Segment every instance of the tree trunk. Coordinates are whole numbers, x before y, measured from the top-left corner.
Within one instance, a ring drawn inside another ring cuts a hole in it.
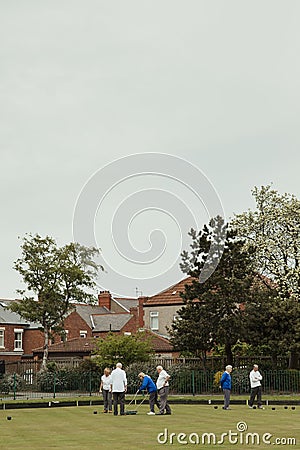
[[[233,357],[232,350],[231,346],[232,347],[230,343],[226,342],[225,347],[225,351],[227,363],[227,365],[232,365],[233,367]]]
[[[291,351],[289,359],[289,369],[299,369],[300,361],[300,356],[298,352],[292,351]]]
[[[49,332],[48,327],[44,327],[44,349],[42,362],[41,371],[45,371],[47,370],[47,366],[49,349]]]
[[[203,369],[205,372],[206,368],[207,360],[207,355],[206,351],[202,351],[202,357]]]

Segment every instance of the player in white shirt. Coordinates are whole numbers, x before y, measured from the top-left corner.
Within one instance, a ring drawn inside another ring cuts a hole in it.
[[[104,369],[104,374],[102,375],[101,380],[99,392],[102,392],[103,398],[104,409],[103,412],[106,413],[112,413],[112,394],[110,389],[111,383],[111,371],[108,367]]]
[[[248,404],[249,407],[252,408],[254,403],[255,397],[257,397],[257,404],[259,409],[262,409],[262,391],[261,384],[262,376],[258,370],[258,365],[255,364],[252,371],[251,371],[249,376],[250,380],[251,391],[250,398]]]
[[[163,415],[166,410],[166,414],[170,415],[171,413],[171,409],[167,401],[169,392],[169,381],[170,377],[167,373],[163,368],[163,367],[159,365],[156,369],[159,375],[156,383],[157,387],[158,393],[160,396],[159,402],[160,406],[160,412],[159,414]]]
[[[120,415],[125,415],[125,409],[124,411],[125,403],[125,394],[127,390],[127,379],[125,371],[122,368],[122,363],[116,363],[116,369],[113,370],[111,374],[111,382],[110,389],[112,393],[113,397],[114,411],[114,415],[118,415],[118,402],[120,405]]]

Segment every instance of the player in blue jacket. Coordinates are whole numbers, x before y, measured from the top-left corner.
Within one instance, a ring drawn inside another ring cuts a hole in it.
[[[142,372],[140,372],[138,376],[142,382],[142,383],[137,392],[137,393],[144,390],[147,390],[149,397],[150,412],[146,413],[149,415],[155,415],[154,407],[155,403],[159,409],[159,405],[157,395],[157,388],[150,376],[146,375]]]
[[[230,399],[231,387],[231,377],[232,367],[231,365],[227,365],[225,369],[225,371],[222,375],[220,382],[221,388],[223,389],[224,395],[224,405],[223,409],[228,410],[229,408]]]

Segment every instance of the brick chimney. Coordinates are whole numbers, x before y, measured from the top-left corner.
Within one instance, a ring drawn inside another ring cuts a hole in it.
[[[99,306],[107,308],[110,312],[111,308],[111,295],[109,291],[100,291],[99,295],[98,296],[98,304]]]
[[[144,296],[142,296],[138,298],[138,310],[139,324],[139,328],[143,328],[144,326],[144,310],[143,306],[146,302],[148,299],[148,297]]]

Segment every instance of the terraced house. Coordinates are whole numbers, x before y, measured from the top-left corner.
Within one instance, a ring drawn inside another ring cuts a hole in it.
[[[78,304],[74,305],[74,310],[64,319],[64,330],[62,334],[54,336],[49,346],[49,359],[66,358],[77,358],[81,359],[90,356],[92,351],[94,338],[105,337],[108,333],[125,334],[129,335],[138,331],[144,331],[150,336],[153,343],[153,347],[157,355],[170,357],[174,354],[172,346],[167,338],[165,324],[170,324],[176,311],[175,305],[180,306],[182,302],[177,291],[176,296],[168,291],[181,288],[182,282],[153,297],[127,298],[113,297],[109,291],[99,292],[97,305]],[[34,358],[39,359],[43,352],[44,336],[39,323],[30,323],[8,309],[9,304],[15,300],[3,299],[0,303],[0,361],[15,361]],[[151,314],[152,311],[156,312],[158,307],[160,308],[157,316]],[[151,317],[158,317],[158,321],[147,320]]]
[[[192,277],[187,277],[161,292],[150,297],[144,297],[143,309],[144,309],[144,327],[163,336],[168,337],[168,333],[167,329],[171,326],[172,322],[177,319],[177,312],[184,304],[182,299],[180,293],[184,291],[184,286],[192,283]]]

